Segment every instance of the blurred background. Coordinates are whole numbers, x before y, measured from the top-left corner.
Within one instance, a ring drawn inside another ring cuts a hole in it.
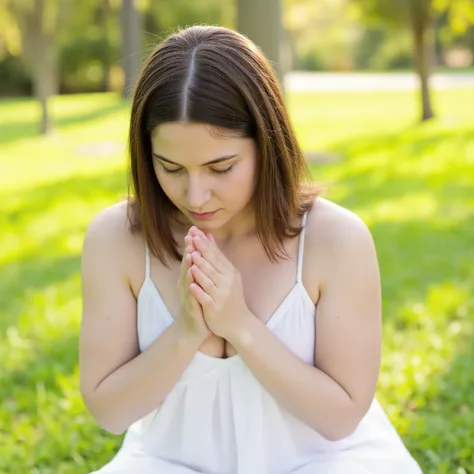
[[[370,227],[377,245],[383,282],[384,352],[377,397],[425,473],[474,473],[474,169],[474,3],[470,0],[211,0],[190,1],[110,0],[0,0],[0,473],[65,474],[86,473],[104,464],[114,455],[122,439],[102,431],[87,412],[79,394],[77,348],[81,310],[80,258],[85,228],[95,214],[127,194],[126,146],[131,94],[141,63],[158,41],[177,28],[195,24],[215,24],[237,29],[255,41],[269,57],[281,82],[294,128],[316,180],[328,185],[328,198],[358,213]]]

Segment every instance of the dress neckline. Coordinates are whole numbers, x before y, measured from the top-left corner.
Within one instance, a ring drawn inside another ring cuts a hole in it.
[[[269,317],[266,322],[261,322],[271,331],[282,319],[287,312],[286,310],[292,303],[295,294],[301,293],[301,297],[314,306],[314,303],[309,295],[309,294],[301,281],[297,281]],[[143,293],[149,289],[151,297],[157,298],[165,312],[165,315],[171,325],[175,321],[175,317],[172,314],[155,284],[147,274],[137,298],[138,305],[143,297]],[[227,358],[221,358],[208,355],[198,350],[195,354],[199,357],[217,361],[217,363],[225,363],[231,360],[240,358],[239,353]]]

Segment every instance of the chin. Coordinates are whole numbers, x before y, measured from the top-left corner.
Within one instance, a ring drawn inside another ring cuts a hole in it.
[[[223,225],[220,223],[209,221],[203,221],[196,219],[191,222],[191,224],[197,227],[202,230],[214,230],[219,228]]]

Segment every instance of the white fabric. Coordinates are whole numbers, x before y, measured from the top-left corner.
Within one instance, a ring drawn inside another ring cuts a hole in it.
[[[161,405],[129,428],[121,448],[113,460],[95,473],[100,474],[363,474],[420,474],[421,470],[408,452],[378,402],[374,400],[368,412],[354,433],[343,440],[330,442],[282,408],[256,378],[238,355],[225,359],[217,359],[198,351],[180,380]],[[301,282],[304,242],[304,230],[300,239],[296,283],[267,323],[267,327],[290,349],[307,364],[314,364],[315,324],[315,306]],[[138,298],[138,332],[140,347],[142,351],[151,345],[174,320],[149,276],[149,256],[147,252],[146,277]]]

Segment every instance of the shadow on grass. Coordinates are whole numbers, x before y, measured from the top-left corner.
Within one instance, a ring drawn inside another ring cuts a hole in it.
[[[23,195],[20,202],[2,213],[7,224],[14,225],[20,220],[26,220],[37,217],[48,212],[54,207],[63,202],[80,201],[82,196],[88,202],[104,197],[111,199],[115,196],[117,201],[122,199],[127,193],[127,179],[125,171],[119,170],[107,174],[90,176],[84,175],[79,175],[35,188]]]
[[[50,233],[37,241],[34,248],[21,258],[2,265],[2,270],[0,274],[0,312],[3,316],[0,321],[0,330],[4,330],[7,326],[16,324],[25,307],[25,300],[30,292],[38,292],[57,282],[63,281],[80,272],[80,255],[58,255],[58,251],[61,247],[63,240],[73,235],[84,234],[86,223],[63,229],[63,234]],[[49,213],[53,214],[55,206],[70,202],[77,203],[81,201],[81,196],[85,196],[86,202],[90,203],[102,199],[111,203],[121,200],[126,193],[125,178],[124,172],[117,171],[104,175],[90,177],[82,176],[64,180],[36,188],[24,195],[22,201],[4,212],[2,218],[5,228],[16,228],[21,229],[22,225]]]
[[[384,300],[384,315],[389,318],[396,314],[401,301],[418,301],[426,295],[430,287],[449,281],[461,287],[473,289],[474,273],[474,250],[471,237],[474,231],[474,209],[472,215],[451,225],[444,225],[439,222],[427,221],[378,222],[371,227],[371,231],[374,238],[379,258],[382,280]],[[399,329],[403,329],[404,321],[398,321]]]
[[[474,137],[474,127],[460,131],[457,127],[450,130],[430,130],[426,134],[422,125],[408,127],[400,130],[395,133],[379,134],[368,134],[356,139],[352,138],[335,144],[330,151],[336,152],[346,155],[351,155],[355,153],[362,155],[382,151],[386,151],[387,145],[392,143],[398,146],[403,146],[407,154],[414,155],[424,152],[428,152],[434,147],[451,140],[455,140],[462,147],[466,144],[471,142]],[[407,157],[401,157],[402,161]]]
[[[338,143],[329,152],[342,157],[342,161],[338,166],[342,167],[343,171],[337,181],[337,187],[347,188],[350,194],[339,202],[344,206],[355,207],[372,206],[381,200],[399,198],[411,193],[427,191],[431,193],[436,192],[436,197],[451,206],[456,203],[457,199],[472,198],[472,175],[466,174],[468,169],[466,151],[474,141],[474,128],[459,132],[454,129],[450,131],[432,131],[430,135],[412,135],[403,133],[369,136]],[[438,150],[437,155],[433,155],[433,164],[430,170],[424,166],[423,173],[415,173],[416,165],[421,158],[426,161],[432,150]],[[345,159],[353,156],[362,157],[373,155],[373,159],[370,163],[366,161],[358,164],[357,159],[351,158],[350,166],[346,166]],[[389,162],[386,155],[380,158],[379,153],[386,154],[389,146],[393,148]],[[444,163],[452,156],[452,164],[447,168]],[[406,167],[408,160],[413,160],[413,168]],[[439,155],[439,149],[443,150],[450,155]],[[315,176],[319,173],[317,165],[313,167]],[[441,159],[441,166],[437,166],[437,159]],[[381,165],[376,163],[382,158]]]
[[[26,311],[25,302],[30,292],[41,291],[56,282],[67,280],[71,275],[79,273],[80,267],[80,255],[72,256],[51,257],[34,255],[18,261],[2,266],[2,273],[0,279],[0,285],[2,289],[0,295],[0,314],[2,314],[0,321],[0,332],[4,332],[10,325],[16,325],[21,314]],[[54,248],[50,241],[45,248]]]
[[[98,108],[94,108],[88,111],[74,115],[61,117],[59,113],[56,115],[51,111],[54,127],[59,129],[84,124],[90,121],[97,120],[122,111],[127,110],[130,106],[129,102],[121,99],[117,95],[117,101],[112,104]],[[0,128],[0,146],[9,143],[23,139],[38,137],[40,136],[40,122],[39,105],[37,119],[14,121],[3,123]]]

